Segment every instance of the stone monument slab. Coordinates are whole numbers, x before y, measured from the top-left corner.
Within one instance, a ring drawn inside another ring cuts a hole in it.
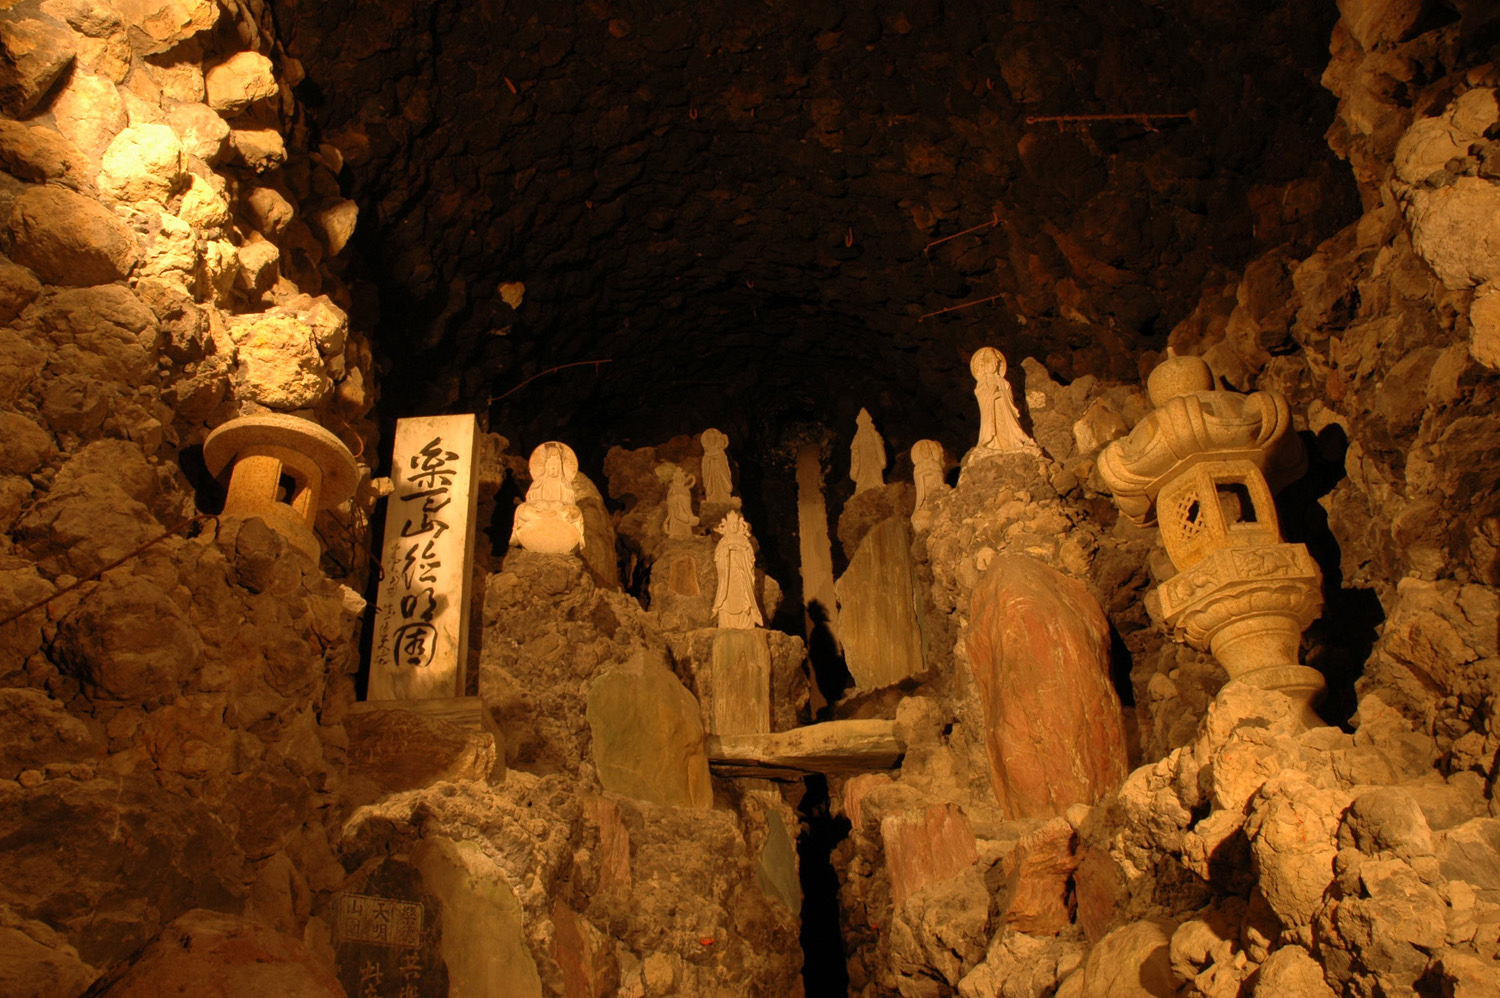
[[[395,489],[389,497],[382,560],[383,575],[376,609],[368,700],[456,697],[464,693],[477,490],[473,487],[480,439],[473,414],[405,418],[397,421],[391,477]]]
[[[771,657],[765,632],[758,629],[721,629],[714,637],[709,695],[710,733],[724,735],[764,733],[771,731]]]

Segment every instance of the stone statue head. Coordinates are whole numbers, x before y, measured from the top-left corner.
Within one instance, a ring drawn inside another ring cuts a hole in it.
[[[700,442],[706,452],[723,451],[729,442],[727,435],[715,428],[708,428],[701,433]]]
[[[545,478],[556,479],[571,482],[578,470],[578,462],[575,454],[568,445],[555,441],[549,441],[538,446],[532,453],[529,459],[529,470],[534,481]]]
[[[941,465],[945,459],[944,450],[941,443],[935,440],[925,439],[913,443],[911,450],[911,456],[914,466],[927,464],[936,465]]]
[[[977,380],[990,373],[1003,377],[1008,366],[1003,355],[997,348],[987,346],[979,348],[971,357],[970,364],[971,373]]]
[[[727,539],[737,539],[742,538],[748,540],[750,533],[748,524],[737,510],[729,510],[713,529]]]

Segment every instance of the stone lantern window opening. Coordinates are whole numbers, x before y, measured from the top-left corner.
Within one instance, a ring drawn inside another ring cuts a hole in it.
[[[1162,487],[1156,504],[1163,543],[1179,571],[1191,568],[1212,552],[1228,548],[1280,543],[1279,522],[1267,482],[1257,467],[1248,460],[1202,461]]]
[[[322,555],[313,525],[318,511],[348,500],[358,480],[358,467],[348,449],[336,436],[312,421],[283,414],[268,414],[237,418],[215,429],[204,442],[204,459],[211,473],[221,477],[227,469],[229,481],[222,515],[234,517],[258,517],[315,561]]]

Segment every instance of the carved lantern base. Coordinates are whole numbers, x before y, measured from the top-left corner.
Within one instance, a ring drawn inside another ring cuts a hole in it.
[[[1149,612],[1173,631],[1173,637],[1199,649],[1212,652],[1232,678],[1285,694],[1296,702],[1306,724],[1322,725],[1313,708],[1326,687],[1320,672],[1298,663],[1301,632],[1319,615],[1322,606],[1321,573],[1303,544],[1280,544],[1225,548],[1209,554],[1191,568],[1167,580],[1146,598]]]

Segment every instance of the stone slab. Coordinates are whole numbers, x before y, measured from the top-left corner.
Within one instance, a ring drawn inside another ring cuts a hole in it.
[[[895,768],[904,754],[905,747],[897,737],[893,720],[864,719],[825,722],[770,734],[710,735],[706,741],[711,768],[720,775],[799,778],[808,773],[854,773]]]
[[[956,876],[974,864],[978,860],[976,840],[969,821],[957,804],[939,804],[882,819],[880,831],[890,877],[892,901],[898,909],[911,895],[925,886]]]
[[[970,624],[963,640],[985,715],[985,739],[994,794],[1008,818],[1049,818],[1063,814],[1073,804],[1092,804],[1120,786],[1128,772],[1122,708],[1109,679],[1109,625],[1097,602],[1084,585],[1025,555],[997,555],[971,596]]]
[[[704,736],[697,701],[668,668],[639,656],[627,664],[605,672],[589,687],[586,714],[592,739],[592,757],[602,785],[610,792],[667,806],[712,808],[712,786],[704,750]]]
[[[505,771],[504,738],[493,716],[480,697],[456,697],[403,701],[367,701],[352,705],[345,727],[349,737],[349,775],[352,780],[366,781],[387,794],[415,789],[440,781],[502,778]]]
[[[381,559],[383,576],[376,608],[368,700],[443,698],[461,696],[465,689],[471,583],[477,497],[475,463],[479,453],[479,437],[473,414],[398,419],[391,478],[395,487],[387,502],[385,539]]]
[[[759,629],[739,630],[720,630],[714,638],[708,695],[709,703],[710,733],[720,735],[759,734],[771,731],[771,705],[770,701],[771,657],[765,632]]]
[[[910,553],[911,540],[906,517],[884,520],[869,530],[836,587],[839,604],[837,633],[844,650],[846,663],[858,689],[870,690],[889,686],[925,671],[925,645],[921,622],[921,597]]]

